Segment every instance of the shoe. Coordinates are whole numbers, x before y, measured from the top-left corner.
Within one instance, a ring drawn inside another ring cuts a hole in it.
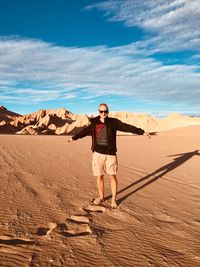
[[[94,199],[92,199],[92,204],[99,205],[104,202],[104,199],[98,198]]]
[[[118,205],[116,201],[112,203],[111,203],[110,207],[113,209],[115,209],[119,206]]]

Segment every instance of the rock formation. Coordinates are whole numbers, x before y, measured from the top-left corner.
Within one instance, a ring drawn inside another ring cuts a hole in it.
[[[22,116],[14,112],[7,110],[8,109],[3,106],[0,106],[0,121],[1,123],[4,119],[5,122],[9,122],[11,121],[16,117]]]
[[[64,108],[48,110],[41,110],[34,112],[30,114],[20,115],[14,112],[8,110],[4,107],[0,105],[0,133],[9,134],[15,134],[36,135],[40,134],[71,135],[75,134],[82,128],[87,126],[90,122],[90,116],[84,115],[74,114]],[[152,117],[146,114],[139,114],[128,112],[118,112],[116,113],[110,113],[108,116],[117,118],[121,120],[126,123],[134,125],[143,129],[148,132],[154,132],[167,130],[179,127],[182,127],[192,125],[200,125],[200,118],[195,116],[195,118],[174,113],[165,118],[160,119]]]

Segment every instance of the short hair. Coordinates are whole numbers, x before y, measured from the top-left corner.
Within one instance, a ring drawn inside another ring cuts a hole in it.
[[[108,105],[105,103],[101,103],[101,105],[100,103],[98,108],[100,108],[100,106],[105,106],[107,109],[108,110],[109,110]]]

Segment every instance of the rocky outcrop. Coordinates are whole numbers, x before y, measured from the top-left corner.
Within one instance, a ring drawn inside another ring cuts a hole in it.
[[[126,123],[134,125],[143,129],[148,132],[163,131],[176,128],[193,125],[200,125],[200,117],[195,117],[185,116],[177,113],[173,113],[166,117],[161,119],[151,117],[150,115],[144,114],[139,114],[127,112],[116,112],[118,113],[114,113],[110,114],[111,116],[119,119]]]
[[[12,120],[16,117],[22,116],[21,115],[11,111],[7,110],[7,108],[3,106],[0,106],[0,122],[5,121],[5,122],[9,122],[14,121]]]
[[[154,118],[149,115],[145,114],[140,114],[128,112],[117,112],[115,113],[111,113],[110,116],[118,119],[124,122],[135,126],[144,129],[148,132],[156,131],[158,129],[159,125],[158,121]]]
[[[51,134],[55,134],[59,135],[64,134],[73,134],[83,127],[89,123],[89,118],[85,115],[73,114],[67,110],[63,108],[59,109],[45,110],[41,110],[34,112],[30,114],[20,115],[16,113],[9,111],[5,108],[1,107],[1,114],[5,114],[1,116],[0,125],[0,133],[14,134],[13,133],[25,135]]]
[[[23,130],[17,132],[16,134],[27,135],[38,135],[38,134],[40,131],[38,126],[33,125],[29,125],[25,127],[22,129]]]
[[[69,134],[73,135],[75,134],[81,129],[86,126],[90,123],[89,118],[88,116],[84,115],[78,115],[80,116],[76,118],[78,119],[76,120],[71,124],[66,123],[64,126],[60,127],[58,127],[55,133],[59,135],[62,134]]]
[[[44,134],[69,135],[74,135],[84,127],[86,127],[90,122],[91,117],[84,115],[74,114],[63,108],[59,109],[45,110],[39,110],[39,111],[24,115],[23,116],[8,110],[2,106],[0,108],[0,133],[12,134],[16,133],[17,134],[33,135]],[[195,118],[174,113],[165,118],[160,119],[154,118],[146,114],[139,114],[128,112],[118,112],[114,113],[110,113],[109,116],[117,118],[126,123],[134,125],[143,129],[148,132],[152,132],[163,131],[179,127],[183,127],[191,125],[200,125],[200,118],[195,116]]]

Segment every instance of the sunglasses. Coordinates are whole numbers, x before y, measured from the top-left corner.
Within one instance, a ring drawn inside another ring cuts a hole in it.
[[[99,110],[100,113],[108,113],[108,110]]]

